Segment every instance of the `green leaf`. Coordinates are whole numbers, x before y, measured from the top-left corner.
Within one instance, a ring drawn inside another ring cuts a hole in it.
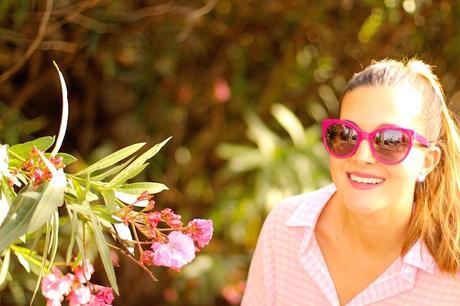
[[[219,145],[217,149],[217,154],[222,158],[228,160],[228,167],[231,171],[236,172],[250,171],[259,168],[265,167],[265,158],[257,148],[246,146],[224,143]]]
[[[70,263],[72,258],[73,248],[76,236],[77,231],[79,230],[77,220],[78,222],[77,212],[75,211],[71,211],[68,207],[67,210],[71,223],[71,235],[66,255],[66,265],[68,266]]]
[[[251,112],[245,116],[246,121],[248,125],[248,129],[247,134],[248,138],[256,142],[259,149],[263,155],[268,157],[272,157],[276,149],[282,142],[281,138],[269,129],[258,116]]]
[[[273,115],[277,120],[289,134],[293,142],[296,146],[301,147],[305,145],[306,141],[304,129],[302,125],[300,120],[294,115],[294,113],[285,106],[281,104],[275,104],[271,107],[271,111]]]
[[[44,247],[43,251],[43,255],[41,263],[40,270],[37,281],[31,300],[30,305],[32,305],[36,295],[40,287],[41,280],[46,270],[47,274],[51,268],[51,264],[47,266],[47,255],[49,251],[51,240],[51,230],[49,227],[49,223],[46,223],[46,235]]]
[[[133,154],[139,150],[139,149],[145,145],[145,141],[141,143],[137,143],[117,151],[113,153],[108,156],[77,173],[76,175],[88,174],[98,170],[104,169],[111,166]]]
[[[120,181],[115,184],[112,181],[107,184],[106,187],[108,188],[112,188],[115,186],[122,184],[126,181],[136,176],[145,170],[149,164],[150,163],[145,163],[135,168],[131,168],[128,172],[126,172],[124,176]]]
[[[57,156],[63,158],[63,162],[66,166],[67,165],[71,164],[78,160],[76,157],[70,154],[64,153],[58,153]],[[47,155],[46,155],[47,157],[49,156]]]
[[[113,212],[117,207],[116,200],[114,193],[114,190],[107,190],[109,191],[105,191],[101,192],[102,195],[107,208],[108,208],[109,212]]]
[[[43,227],[38,231],[37,231],[34,233],[35,237],[33,241],[32,242],[31,246],[29,248],[30,252],[31,252],[35,251],[38,245],[38,244],[41,240],[41,238],[45,230],[45,228]]]
[[[66,183],[65,175],[62,169],[59,169],[55,174],[45,188],[36,207],[37,208],[29,224],[28,231],[32,232],[38,229],[45,223],[50,220],[51,216],[63,202],[64,198],[64,191]]]
[[[168,190],[168,187],[165,185],[160,183],[150,182],[140,182],[136,183],[126,184],[118,188],[116,188],[116,190],[124,193],[136,195],[140,195],[142,192],[146,191],[150,194],[153,194],[158,193],[164,190]]]
[[[59,238],[59,214],[57,210],[55,210],[54,213],[52,220],[51,227],[51,250],[49,263],[50,267],[53,263],[55,259],[57,253]]]
[[[69,108],[67,94],[67,89],[65,81],[63,76],[57,64],[53,61],[54,64],[57,70],[59,76],[62,93],[62,113],[60,126],[55,146],[51,153],[54,157],[57,154],[61,146],[64,139],[65,133],[67,128]]]
[[[96,243],[100,256],[108,278],[111,286],[115,292],[119,295],[119,292],[117,282],[113,265],[109,252],[108,246],[104,236],[101,229],[99,222],[97,218],[94,214],[91,214],[92,226],[94,231]]]
[[[7,277],[10,261],[10,256],[11,250],[9,249],[7,249],[5,255],[3,259],[2,265],[0,271],[0,288],[5,282]]]
[[[29,274],[30,272],[30,265],[26,258],[21,254],[16,252],[15,253],[15,254],[18,259],[18,260],[20,263]]]
[[[134,157],[129,158],[127,161],[120,165],[113,167],[108,170],[97,175],[92,177],[91,178],[92,181],[100,181],[110,176],[114,175],[118,173],[130,163],[134,160]]]
[[[92,205],[91,208],[94,213],[100,218],[110,223],[118,223],[121,222],[113,218],[113,216],[107,211],[107,207],[102,205]]]
[[[33,251],[27,248],[21,247],[12,244],[11,248],[14,252],[17,257],[22,256],[30,265],[31,271],[37,275],[41,274],[40,273],[39,269],[41,265],[42,257],[38,255],[36,251]]]
[[[71,184],[74,188],[75,194],[77,198],[78,201],[80,202],[84,201],[86,197],[86,193],[84,189],[81,185],[76,179],[72,179],[72,184]]]
[[[20,237],[26,233],[31,219],[36,209],[38,202],[36,199],[27,196],[27,192],[31,192],[32,188],[30,185],[23,189],[18,195],[11,206],[8,214],[0,227],[0,252],[16,241]],[[44,184],[38,187],[37,192],[40,192],[44,186]]]
[[[10,187],[8,185],[6,177],[3,177],[1,180],[1,187],[3,192],[1,193],[1,197],[5,196],[9,206],[14,200],[16,196],[13,189]]]
[[[110,182],[111,186],[115,186],[126,181],[127,179],[131,178],[133,173],[135,173],[134,169],[139,169],[145,162],[156,154],[157,154],[160,149],[172,138],[170,137],[160,143],[155,145],[147,151],[140,156],[124,169],[113,178]]]
[[[30,153],[33,147],[35,147],[44,152],[45,151],[49,148],[50,148],[54,141],[54,137],[48,136],[44,137],[42,137],[25,143],[14,145],[9,148],[9,153],[12,154],[17,157],[18,156],[25,160],[29,157],[29,153]]]

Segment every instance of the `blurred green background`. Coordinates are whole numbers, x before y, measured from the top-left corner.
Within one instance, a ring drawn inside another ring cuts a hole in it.
[[[210,218],[214,221],[215,233],[211,244],[200,253],[195,261],[179,273],[163,269],[154,269],[161,282],[152,283],[144,272],[120,255],[121,266],[117,270],[121,294],[115,305],[238,305],[243,291],[249,263],[263,219],[272,206],[286,196],[315,189],[328,183],[328,159],[321,145],[318,122],[337,113],[340,91],[352,74],[376,59],[417,55],[428,63],[435,65],[452,109],[458,113],[460,109],[460,87],[457,83],[460,73],[460,3],[456,1],[403,0],[365,1],[246,0],[170,1],[87,0],[0,0],[0,142],[11,144],[33,138],[57,133],[61,109],[59,81],[51,60],[56,60],[65,76],[69,90],[70,120],[63,150],[78,156],[88,163],[124,146],[141,141],[156,143],[170,136],[174,137],[155,159],[142,178],[164,183],[171,189],[157,196],[158,207],[173,207],[187,220],[193,217]],[[25,304],[30,291],[18,280],[0,293],[2,303]],[[98,277],[104,283],[103,271]]]

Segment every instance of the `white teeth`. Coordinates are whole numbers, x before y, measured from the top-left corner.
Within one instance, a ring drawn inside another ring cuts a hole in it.
[[[375,178],[365,178],[361,177],[351,174],[350,175],[351,180],[359,183],[372,184],[379,184],[383,182],[384,181],[383,179]]]

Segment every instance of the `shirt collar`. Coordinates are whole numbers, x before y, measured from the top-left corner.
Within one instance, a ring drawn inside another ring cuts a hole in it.
[[[335,184],[331,184],[318,190],[307,194],[301,198],[301,202],[298,206],[293,212],[285,223],[285,225],[295,227],[305,227],[314,228],[316,224],[318,218],[323,208],[328,201],[336,190]]]
[[[292,227],[307,227],[301,246],[301,251],[306,249],[311,238],[315,226],[322,210],[328,201],[336,191],[336,188],[334,184],[330,184],[314,192],[309,193],[300,198],[301,203],[297,207],[291,214],[285,223],[285,225]],[[410,265],[425,271],[431,274],[435,274],[436,265],[434,260],[426,246],[420,238],[410,249],[403,258],[403,262]]]
[[[421,238],[416,241],[416,242],[406,254],[403,259],[403,262],[416,267],[425,271],[431,274],[435,274],[436,266],[434,259],[430,253],[424,242],[423,242]]]

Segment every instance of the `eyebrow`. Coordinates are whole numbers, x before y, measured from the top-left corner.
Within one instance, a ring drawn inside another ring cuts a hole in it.
[[[382,123],[378,125],[377,128],[388,126],[397,126],[396,124],[390,123]],[[354,124],[359,127],[361,125],[359,125],[353,121],[352,120],[344,119],[342,120],[344,120]]]

